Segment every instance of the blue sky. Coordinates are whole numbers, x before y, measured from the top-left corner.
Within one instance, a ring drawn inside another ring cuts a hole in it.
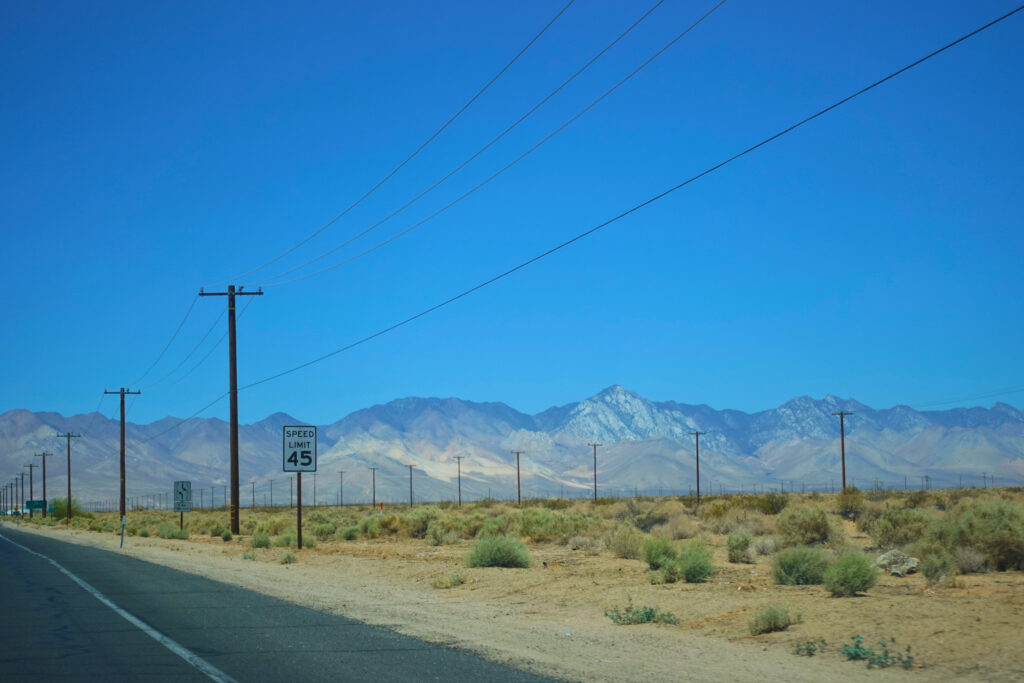
[[[490,184],[396,241],[327,273],[275,287],[273,276],[300,265],[366,229],[443,176],[554,89],[644,12],[647,3],[577,1],[464,114],[369,199],[296,251],[255,274],[236,279],[304,239],[356,200],[421,144],[528,42],[565,2],[163,3],[95,2],[6,3],[0,8],[1,284],[6,295],[0,408],[116,414],[116,400],[100,392],[122,386],[143,389],[129,416],[136,423],[191,414],[227,390],[227,345],[178,382],[227,330],[224,320],[183,364],[225,306],[223,297],[195,299],[199,287],[220,291],[226,281],[264,290],[239,319],[239,377],[243,386],[331,352],[449,298],[630,208],[1014,8],[1014,2],[757,3],[731,0],[627,83]],[[279,410],[322,424],[356,409],[410,395],[503,401],[527,413],[581,399],[616,383],[653,398],[752,411],[771,408],[797,395],[852,397],[875,407],[1023,403],[1023,167],[1024,16],[1023,12],[825,116],[575,244],[420,320],[328,360],[240,393],[240,420],[251,423]],[[366,249],[430,215],[517,157],[625,76],[714,4],[667,0],[616,46],[511,133],[415,205],[316,265],[330,265]],[[151,372],[145,374],[195,300],[179,334]],[[202,415],[227,417],[226,398]]]

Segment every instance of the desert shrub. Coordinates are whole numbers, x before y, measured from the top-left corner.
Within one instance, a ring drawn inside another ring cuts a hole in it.
[[[215,523],[210,529],[210,537],[217,537],[222,535],[225,529],[221,524]]]
[[[509,534],[515,521],[509,514],[499,514],[483,521],[476,535],[477,539],[488,536],[503,536]]]
[[[638,529],[645,532],[649,532],[654,527],[668,522],[670,518],[666,512],[655,508],[651,508],[636,512],[630,518],[631,523]]]
[[[233,537],[230,530],[225,529],[220,535],[222,540],[225,542],[230,542]]]
[[[366,538],[371,539],[379,538],[382,534],[382,519],[380,515],[370,515],[360,520],[357,526],[360,535]]]
[[[433,506],[416,507],[403,518],[408,533],[412,538],[421,539],[425,538],[430,524],[442,514],[440,510]]]
[[[713,533],[724,535],[748,531],[754,524],[755,518],[748,511],[741,508],[729,508],[719,515],[712,517],[705,517],[704,528]],[[762,513],[754,513],[759,516]]]
[[[157,526],[157,533],[161,538],[172,539],[187,540],[189,537],[189,531],[180,529],[177,526],[170,522],[164,521]]]
[[[457,574],[435,577],[431,582],[432,587],[436,589],[446,589],[458,586],[464,584],[466,580],[464,576]]]
[[[930,584],[937,584],[942,582],[952,576],[953,570],[953,564],[949,556],[942,554],[931,554],[922,559],[920,565],[921,572]]]
[[[816,585],[822,583],[828,564],[828,559],[824,551],[820,549],[806,546],[798,546],[783,550],[776,555],[772,569],[772,575],[775,583],[782,585]]]
[[[872,502],[865,505],[861,511],[856,521],[858,531],[869,534],[875,521],[882,516],[885,506],[878,502]]]
[[[585,515],[579,514],[570,514],[539,508],[526,508],[518,517],[516,524],[519,535],[539,542],[552,541],[558,541],[563,543],[570,537],[586,531],[589,521]]]
[[[58,521],[67,518],[67,497],[64,498],[54,498],[53,501],[54,510],[51,516]],[[71,511],[73,520],[80,517],[83,514],[77,499],[72,498]]]
[[[776,520],[776,526],[779,532],[784,546],[810,545],[837,542],[842,539],[842,532],[829,518],[828,514],[822,509],[805,505],[795,507],[784,510]]]
[[[254,529],[254,533],[258,532],[270,535],[275,535],[279,534],[292,523],[292,520],[278,516],[271,516],[264,519],[260,520]]]
[[[138,534],[141,537],[149,537],[150,535],[149,529],[147,527],[143,527],[139,529]]]
[[[754,497],[753,506],[765,515],[776,515],[782,512],[788,503],[788,497],[786,493],[768,492]]]
[[[752,563],[751,548],[752,537],[748,534],[744,534],[730,535],[727,540],[727,548],[729,561],[735,563]]]
[[[760,555],[768,555],[773,554],[778,551],[778,542],[775,536],[765,536],[758,539],[754,546],[755,552]]]
[[[971,502],[962,499],[937,525],[936,536],[947,548],[972,547],[984,554],[990,566],[999,571],[1011,569],[1024,569],[1024,507],[1014,501],[1002,500]]]
[[[825,571],[823,583],[826,589],[830,591],[833,596],[842,597],[849,597],[869,589],[875,585],[879,572],[872,559],[860,551],[853,551],[844,554],[830,567]]]
[[[932,516],[920,509],[886,505],[878,517],[870,526],[868,531],[875,545],[882,548],[889,548],[903,545],[924,537],[932,522]]]
[[[685,545],[678,558],[669,565],[677,568],[687,583],[698,583],[703,582],[713,574],[715,570],[710,553],[705,543],[699,539],[694,539]]]
[[[478,538],[466,560],[466,566],[471,567],[494,567],[527,568],[531,566],[530,556],[527,547],[518,539],[505,536],[485,536]]]
[[[673,540],[681,540],[691,538],[697,535],[698,531],[697,525],[689,516],[679,515],[670,518],[668,522],[657,526],[652,529],[652,533],[663,536]]]
[[[460,540],[460,535],[452,530],[447,529],[445,525],[437,520],[432,520],[428,526],[425,536],[425,540],[427,544],[436,546],[445,545],[456,543]]]
[[[605,542],[610,551],[620,557],[628,559],[640,559],[642,555],[642,549],[645,535],[632,526],[625,524],[618,524],[609,534]]]
[[[253,548],[269,548],[271,543],[270,535],[262,532],[255,532],[251,538],[250,543]]]
[[[645,623],[662,623],[675,624],[678,620],[673,613],[661,611],[657,608],[648,606],[636,607],[630,601],[625,608],[620,609],[617,605],[605,610],[605,616],[612,620],[617,625],[631,625]]]
[[[570,507],[572,504],[570,500],[565,498],[548,498],[539,500],[538,503],[541,507],[553,510],[564,510]]]
[[[987,558],[985,554],[971,547],[954,548],[951,552],[952,558],[960,574],[984,573],[989,570]]]
[[[335,534],[336,528],[333,523],[328,522],[324,523],[316,524],[313,529],[313,534],[318,540],[325,541]]]
[[[799,623],[800,619],[791,617],[787,608],[777,605],[768,605],[760,610],[749,623],[749,631],[751,635],[756,635],[785,630],[792,624]]]
[[[911,508],[919,508],[928,504],[930,497],[928,493],[922,490],[917,490],[909,493],[904,500],[904,506]]]
[[[650,536],[644,540],[642,547],[643,560],[647,561],[652,570],[657,570],[677,559],[679,555],[678,551],[670,540],[661,536]]]
[[[291,564],[296,562],[297,560],[296,556],[292,552],[288,552],[280,559],[280,564]]]
[[[856,488],[851,486],[844,489],[836,496],[836,513],[847,519],[854,520],[858,519],[865,506],[865,498],[863,492]]]
[[[342,540],[350,541],[358,538],[360,533],[358,525],[350,525],[337,530],[336,537]]]
[[[295,531],[289,529],[274,538],[271,544],[275,547],[291,547],[297,544],[297,537]]]
[[[386,515],[378,515],[376,518],[379,522],[380,535],[395,535],[399,533],[403,526],[403,520],[397,513],[390,513]]]

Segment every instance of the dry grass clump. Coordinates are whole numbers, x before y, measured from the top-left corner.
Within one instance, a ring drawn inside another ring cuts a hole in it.
[[[608,533],[604,540],[606,547],[617,556],[626,559],[641,559],[645,535],[633,526],[629,524],[618,524]]]
[[[844,536],[841,527],[823,508],[806,505],[801,505],[784,510],[777,518],[775,524],[779,532],[781,542],[785,546],[811,545],[822,544],[838,545],[843,542]]]
[[[691,538],[699,534],[699,529],[697,523],[688,514],[684,513],[670,518],[668,522],[656,526],[651,530],[652,534],[660,535],[675,540],[682,540]]]

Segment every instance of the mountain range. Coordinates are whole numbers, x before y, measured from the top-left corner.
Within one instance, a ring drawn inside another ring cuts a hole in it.
[[[501,403],[480,403],[451,398],[404,398],[354,412],[336,422],[318,426],[318,474],[304,477],[304,504],[313,503],[313,478],[319,504],[337,504],[341,492],[347,501],[408,502],[410,468],[415,500],[454,500],[460,477],[463,498],[516,498],[517,464],[523,497],[593,495],[594,442],[597,446],[598,495],[677,493],[693,491],[696,481],[694,432],[699,430],[701,491],[777,488],[835,489],[841,480],[839,411],[853,413],[844,419],[847,482],[860,488],[1021,484],[1024,480],[1024,412],[1009,405],[921,412],[905,406],[876,410],[851,399],[798,397],[774,409],[751,413],[667,401],[655,402],[615,385],[585,400],[529,415]],[[24,471],[28,498],[28,463],[42,461],[33,454],[49,451],[47,482],[50,498],[64,495],[66,484],[66,444],[56,433],[82,433],[71,442],[73,495],[84,502],[116,499],[119,473],[119,422],[96,413],[65,417],[55,413],[12,410],[0,416],[0,464],[4,482]],[[216,418],[179,419],[169,416],[152,424],[126,424],[126,478],[129,497],[169,493],[174,480],[192,480],[194,496],[221,505],[228,481],[229,424]],[[302,419],[279,412],[253,424],[240,426],[241,504],[289,504],[291,483],[282,469],[282,426],[305,424]],[[41,485],[39,469],[33,473],[35,487]]]

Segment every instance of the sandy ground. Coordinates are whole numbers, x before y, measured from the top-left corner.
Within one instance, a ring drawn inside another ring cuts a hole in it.
[[[530,546],[535,567],[528,569],[467,569],[462,565],[470,542],[433,548],[416,539],[327,543],[295,553],[297,563],[280,564],[287,549],[251,550],[246,537],[227,542],[193,536],[189,542],[132,537],[117,551],[118,536],[85,531],[27,527],[34,532],[75,543],[108,549],[371,624],[386,626],[404,634],[473,651],[489,659],[568,680],[592,681],[759,680],[816,681],[843,679],[1024,681],[1024,573],[1010,572],[960,577],[952,588],[930,589],[921,576],[885,577],[865,597],[832,599],[822,587],[784,587],[771,584],[769,559],[760,557],[756,565],[728,563],[721,538],[714,549],[718,573],[706,584],[650,585],[644,563],[557,545]],[[895,636],[899,650],[910,644],[916,665],[911,669],[868,670],[863,662],[845,661],[838,649],[855,635],[865,636],[869,645]],[[675,613],[680,623],[619,626],[603,615],[605,609],[630,601]],[[802,614],[802,622],[783,632],[751,637],[746,629],[750,617],[766,604],[779,604]],[[796,656],[794,643],[823,639],[829,644],[826,651],[813,657]],[[467,582],[452,588],[433,588],[434,580],[460,574]]]

